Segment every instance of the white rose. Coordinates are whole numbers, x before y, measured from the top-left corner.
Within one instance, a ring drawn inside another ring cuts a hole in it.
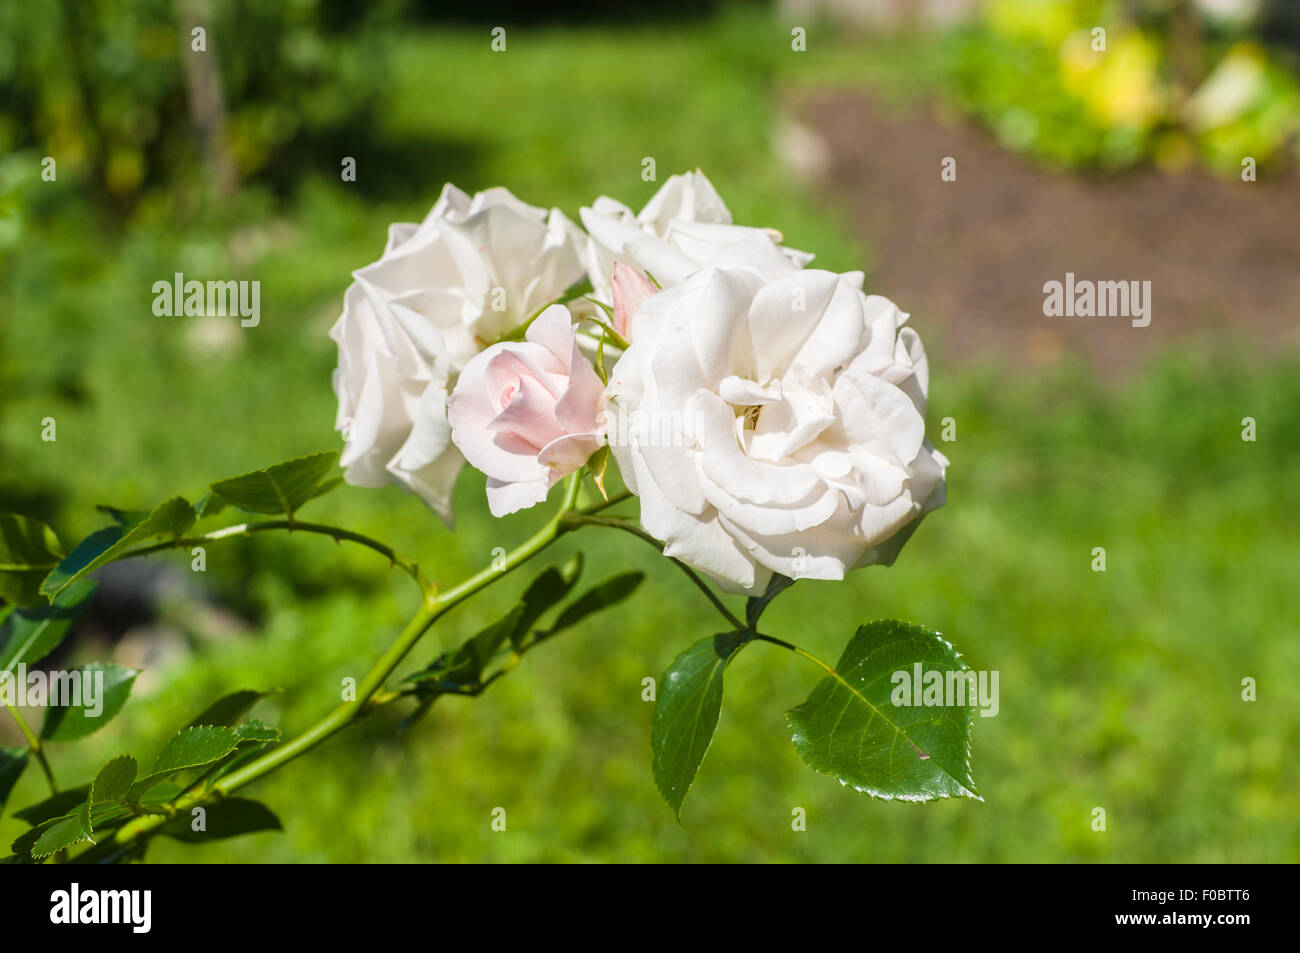
[[[762,589],[773,571],[794,578],[840,579],[854,566],[892,562],[920,516],[943,503],[946,459],[924,440],[924,417],[929,370],[919,336],[903,324],[908,318],[886,299],[861,292],[862,275],[798,269],[766,242],[730,247],[682,284],[647,297],[631,319],[632,344],[611,372],[609,391],[614,400],[610,442],[626,483],[640,497],[642,526],[665,543],[665,553],[707,573],[731,590]]]
[[[703,173],[699,170],[671,176],[638,214],[614,199],[603,196],[579,213],[589,236],[583,257],[593,289],[591,297],[607,305],[612,304],[611,276],[615,263],[623,262],[651,275],[662,288],[678,283],[707,262],[723,247],[759,237],[780,241],[782,235],[774,230],[734,225],[728,207]],[[783,249],[785,256],[801,267],[812,260],[812,255],[792,249]]]
[[[346,292],[343,314],[330,332],[340,351],[333,382],[339,405],[336,424],[347,440],[341,460],[349,484],[376,487],[394,481],[412,490],[450,524],[453,488],[464,459],[451,442],[445,402],[459,372],[478,352],[517,326],[584,276],[579,256],[580,231],[559,210],[548,211],[525,204],[500,187],[470,197],[449,184],[422,224],[393,224],[381,259],[353,273],[355,281]]]

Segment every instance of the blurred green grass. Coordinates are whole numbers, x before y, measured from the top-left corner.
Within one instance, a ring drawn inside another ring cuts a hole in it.
[[[1293,357],[1192,350],[1169,355],[1132,382],[1104,389],[1077,366],[1030,372],[935,362],[930,426],[955,418],[948,507],[926,521],[894,568],[862,571],[843,584],[800,583],[769,610],[770,631],[833,658],[860,621],[895,615],[941,629],[977,668],[1001,671],[1001,713],[975,724],[975,776],[986,802],[896,806],[864,799],[805,769],[790,746],[783,714],[816,683],[818,672],[772,646],[753,646],[730,669],[721,725],[679,826],[654,790],[642,682],[715,625],[699,595],[646,548],[593,532],[558,546],[549,563],[583,547],[589,581],[630,566],[651,573],[635,601],[545,646],[479,700],[446,699],[405,736],[396,732],[402,712],[385,710],[249,790],[281,814],[287,830],[196,848],[160,840],[149,856],[160,861],[1294,861],[1300,858],[1294,751],[1300,740],[1300,610],[1294,582],[1300,476],[1300,370]],[[152,196],[125,227],[98,219],[55,186],[32,185],[26,234],[4,263],[0,499],[51,521],[67,539],[96,528],[95,502],[135,506],[298,453],[335,445],[329,328],[351,271],[379,255],[388,222],[421,218],[445,178],[471,190],[504,182],[526,200],[569,210],[605,192],[638,207],[657,185],[640,181],[642,157],[654,156],[660,177],[700,165],[743,221],[773,225],[827,268],[871,267],[870,251],[848,238],[848,223],[791,182],[771,154],[775,85],[798,80],[785,33],[760,19],[729,17],[684,29],[515,31],[506,54],[492,54],[482,31],[414,31],[392,41],[388,106],[359,137],[430,145],[425,179],[390,183],[382,166],[361,160],[357,188],[337,181],[338,158],[324,155],[286,205],[251,187],[232,210]],[[189,660],[164,670],[102,734],[53,755],[67,783],[122,751],[150,758],[172,731],[225,690],[282,687],[257,713],[294,733],[336,702],[341,678],[360,676],[414,608],[414,593],[373,554],[317,538],[259,539],[209,549],[207,582],[255,622],[256,636],[203,643]],[[312,518],[363,529],[416,556],[433,578],[452,581],[526,535],[540,512],[494,522],[482,504],[482,480],[467,471],[459,487],[455,534],[401,491],[345,488],[312,504]],[[262,326],[244,331],[151,315],[151,283],[177,272],[262,279]],[[447,618],[444,639],[470,635],[529,573]],[[32,770],[10,800],[18,808],[44,793]],[[43,416],[58,419],[58,442],[39,441]],[[1257,443],[1239,439],[1243,416],[1260,421]],[[1108,572],[1091,572],[1092,547],[1107,548]],[[491,832],[490,811],[507,808],[508,833]],[[1258,679],[1259,701],[1240,701],[1244,676]],[[902,89],[906,58],[880,73]],[[411,657],[419,665],[438,651],[433,635]],[[791,831],[792,808],[807,809],[808,831]],[[1091,831],[1092,808],[1106,808],[1108,831]],[[0,838],[23,827],[0,819]],[[924,314],[912,321],[933,345]]]

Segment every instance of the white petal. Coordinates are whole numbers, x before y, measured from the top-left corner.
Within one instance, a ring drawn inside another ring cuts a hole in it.
[[[545,501],[550,485],[544,478],[534,482],[513,482],[507,483],[488,478],[486,488],[486,492],[489,504],[489,510],[494,517],[502,517]]]
[[[735,434],[735,413],[716,395],[701,390],[687,406],[688,417],[699,429],[700,452],[697,459],[704,474],[730,496],[741,502],[782,505],[798,505],[809,499],[820,483],[815,472],[807,464],[795,463],[780,466],[752,460],[742,452]]]
[[[901,466],[915,458],[924,438],[924,421],[909,398],[898,388],[870,375],[848,369],[837,378],[834,387],[837,414],[846,442],[857,449],[875,454]]]
[[[756,374],[762,381],[781,377],[809,337],[823,320],[823,314],[839,283],[839,277],[833,273],[813,270],[791,273],[764,286],[755,294],[748,316]]]

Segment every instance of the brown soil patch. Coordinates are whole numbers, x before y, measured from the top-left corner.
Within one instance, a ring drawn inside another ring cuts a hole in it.
[[[845,209],[862,240],[877,255],[869,285],[915,315],[919,327],[941,329],[936,342],[947,358],[991,354],[1007,362],[1049,362],[1070,351],[1084,356],[1106,377],[1134,368],[1157,349],[1184,337],[1247,333],[1268,353],[1300,344],[1300,177],[1250,183],[1214,180],[1200,173],[1165,175],[1150,169],[1108,178],[1068,175],[1037,168],[998,147],[985,132],[964,121],[944,120],[928,105],[900,115],[859,91],[804,94],[791,104],[790,115],[822,139],[829,160],[822,189],[830,202]],[[1136,329],[1124,318],[1049,318],[1043,314],[1044,282],[1064,279],[1067,271],[1082,280],[1151,280],[1152,322]],[[941,182],[940,165],[947,155],[957,159],[957,181]]]

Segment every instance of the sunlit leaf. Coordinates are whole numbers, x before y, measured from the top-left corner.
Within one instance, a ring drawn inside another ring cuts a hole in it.
[[[942,636],[917,624],[882,619],[859,628],[835,667],[835,674],[820,681],[804,703],[787,713],[798,755],[810,766],[859,791],[878,798],[917,801],[951,797],[978,798],[970,768],[973,699],[967,697],[964,704],[920,704],[920,685],[907,704],[894,704],[895,689],[903,684],[900,672],[913,682],[916,671],[936,672],[946,683],[951,672],[954,684],[968,668],[962,658]]]
[[[614,606],[630,597],[644,579],[644,573],[637,571],[630,571],[612,576],[588,590],[563,610],[554,624],[547,633],[548,637],[579,623],[590,615]]]
[[[257,801],[240,798],[226,798],[203,807],[202,822],[203,830],[194,830],[197,818],[193,813],[187,812],[180,815],[158,828],[158,834],[189,843],[201,843],[270,830],[279,831],[283,829],[280,820],[269,808]]]
[[[25,747],[0,747],[0,811],[2,811],[13,788],[23,773],[29,759],[30,753],[29,749]]]
[[[256,702],[273,693],[253,690],[240,690],[221,697],[190,722],[190,726],[206,725],[221,726],[232,726],[241,719],[252,707]]]
[[[144,519],[135,524],[120,524],[99,530],[85,539],[49,573],[41,585],[41,592],[52,599],[74,582],[133,548],[162,536],[179,537],[194,524],[197,517],[191,504],[185,498],[176,496],[161,504]]]
[[[0,598],[19,606],[39,605],[41,582],[63,557],[65,552],[56,535],[47,525],[31,518],[14,514],[0,514]]]
[[[72,624],[88,607],[95,589],[95,582],[83,580],[63,591],[51,604],[15,609],[0,624],[0,672],[12,671],[20,664],[33,665],[57,648],[63,640]]]
[[[680,815],[682,804],[710,745],[718,722],[723,694],[723,678],[726,667],[744,643],[739,633],[729,632],[702,639],[677,656],[659,681],[652,728],[653,772],[658,789],[676,814]]]
[[[78,674],[81,685],[80,698],[72,698],[73,704],[66,706],[50,704],[41,733],[43,739],[60,742],[73,741],[96,732],[109,723],[121,710],[128,698],[138,671],[115,663],[90,663],[64,675],[70,679],[66,684],[71,685],[70,676]],[[56,684],[51,679],[51,693]]]
[[[311,454],[280,463],[273,466],[216,482],[211,485],[212,491],[230,503],[244,510],[256,513],[293,515],[303,504],[337,484],[326,480],[326,476],[335,467],[338,457],[336,449]]]

